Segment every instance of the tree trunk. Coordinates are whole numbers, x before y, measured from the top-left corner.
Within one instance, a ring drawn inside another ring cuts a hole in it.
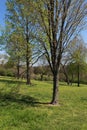
[[[66,78],[67,85],[71,84],[70,83],[68,75],[65,67],[63,66],[65,65],[62,65],[64,72],[64,74]]]
[[[26,66],[27,70],[26,74],[27,76],[27,80],[26,84],[28,85],[31,84],[30,79],[30,62],[29,53],[29,49],[28,42],[27,40],[27,45],[26,58]]]
[[[30,54],[29,41],[29,25],[28,27],[29,23],[28,18],[26,18],[26,40],[27,44],[26,53],[26,60],[27,74],[27,84],[26,82],[27,85],[31,84],[30,79]]]
[[[20,64],[19,66],[20,62],[20,58],[18,57],[17,69],[17,79],[21,78],[20,77]]]
[[[18,64],[17,67],[17,79],[21,78],[20,77],[20,73],[19,75],[20,70],[20,66]]]
[[[29,60],[27,56],[26,60],[27,72],[26,71],[27,79],[26,85],[27,83],[27,85],[31,84],[30,79],[30,71]]]
[[[53,74],[53,95],[52,99],[51,104],[55,105],[58,104],[58,74]]]
[[[77,67],[79,68],[77,68],[78,70],[78,82],[77,83],[79,88],[80,84],[80,74],[79,70],[80,72],[79,63]]]

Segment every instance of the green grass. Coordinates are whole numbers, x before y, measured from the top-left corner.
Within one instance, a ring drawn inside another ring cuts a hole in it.
[[[60,92],[59,97],[60,106],[51,106],[45,103],[47,103],[51,101],[52,91],[52,82],[48,82],[32,81],[32,86],[26,86],[25,81],[19,80],[21,81],[16,81],[14,78],[0,77],[0,130],[87,130],[87,86],[85,85],[81,85],[81,87],[77,87],[76,85],[72,86],[68,86],[64,83],[60,83],[60,87],[59,92]]]

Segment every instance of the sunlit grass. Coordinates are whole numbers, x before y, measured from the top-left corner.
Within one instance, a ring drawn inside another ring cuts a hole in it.
[[[86,85],[82,85],[79,87],[75,86],[77,85],[68,86],[64,83],[60,83],[59,96],[59,98],[60,106],[51,106],[45,103],[47,103],[51,101],[52,93],[52,84],[53,83],[49,82],[32,81],[32,85],[31,86],[27,86],[24,80],[21,80],[17,81],[17,80],[13,78],[13,79],[5,77],[1,77],[0,80],[0,130],[87,130],[87,87]]]

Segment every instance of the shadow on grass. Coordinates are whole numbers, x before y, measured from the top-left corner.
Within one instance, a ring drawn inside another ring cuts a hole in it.
[[[81,101],[84,102],[82,101],[87,102],[87,98],[85,97],[81,97]]]
[[[20,83],[24,83],[25,85],[26,82],[22,80],[18,79],[20,80],[16,79],[9,79],[11,80],[5,79],[0,79],[0,82],[5,83],[15,84]]]
[[[7,93],[9,94],[4,93],[0,93],[0,106],[7,106],[12,104],[13,103],[18,103],[20,105],[26,106],[25,105],[34,107],[39,105],[38,99],[35,98],[30,96],[18,94]],[[4,103],[1,103],[2,102]]]
[[[26,106],[36,107],[40,107],[42,105],[48,105],[51,103],[45,102],[39,102],[39,100],[33,97],[25,95],[17,94],[7,93],[9,94],[3,93],[0,92],[0,106],[3,106],[1,107],[5,106],[9,106],[10,104],[10,106],[14,103],[16,103],[21,106],[23,107]]]
[[[0,106],[4,106],[13,105],[11,104],[16,103],[20,105],[21,106],[26,106],[39,107],[41,105],[46,105],[51,103],[47,103],[41,102],[36,98],[31,96],[20,94],[19,93],[19,89],[21,88],[16,87],[18,88],[13,88],[8,92],[2,91],[5,89],[1,88],[3,89],[0,89]]]
[[[8,86],[12,85],[11,86],[13,85],[11,84],[18,85],[16,84],[20,85],[23,84],[21,85],[26,84],[26,83],[27,82],[22,79],[8,79],[10,80],[6,79],[0,79],[0,82],[4,83]],[[36,87],[38,85],[36,84],[32,83],[26,86]]]
[[[24,81],[16,80],[12,79],[14,80],[11,79],[11,80],[6,79],[8,80],[4,79],[0,79],[0,82],[3,82],[7,85],[5,86],[11,90],[9,92],[7,91],[3,88],[0,89],[0,106],[4,106],[13,105],[11,104],[16,103],[22,106],[27,106],[25,105],[34,107],[38,106],[37,107],[42,104],[42,105],[45,104],[50,104],[48,103],[39,102],[39,100],[34,97],[26,95],[21,94],[19,93],[20,89],[21,82],[22,83],[26,83]],[[31,86],[38,86],[35,84],[31,84]]]
[[[13,79],[13,80],[0,79],[0,82],[4,82],[6,87],[7,88],[0,88],[0,106],[4,106],[11,105],[13,103],[18,103],[20,105],[37,106],[38,104],[38,99],[35,98],[27,95],[20,94],[19,91],[20,93],[20,87],[22,86],[20,86],[22,82],[21,81],[17,81]],[[23,83],[25,83],[24,81]]]

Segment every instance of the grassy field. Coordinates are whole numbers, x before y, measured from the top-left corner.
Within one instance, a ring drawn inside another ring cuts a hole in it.
[[[19,80],[21,81],[17,81],[14,79],[12,79],[4,77],[0,77],[0,130],[87,130],[87,87],[86,85],[82,85],[79,87],[75,86],[68,86],[63,83],[60,83],[60,90],[59,88],[60,93],[59,98],[60,106],[51,106],[47,104],[45,104],[51,101],[52,91],[52,83],[36,81],[32,81],[32,86],[26,86],[25,81]]]

